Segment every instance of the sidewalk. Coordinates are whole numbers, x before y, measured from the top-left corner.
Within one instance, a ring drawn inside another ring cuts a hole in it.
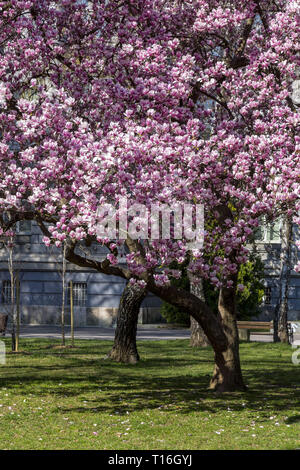
[[[187,339],[190,335],[190,330],[187,328],[168,328],[164,324],[162,328],[160,325],[138,325],[137,336],[138,340],[168,340]],[[55,325],[21,325],[20,330],[20,337],[27,338],[61,338],[61,330],[59,326]],[[87,327],[77,327],[74,332],[77,339],[86,339],[113,340],[114,338],[115,328]],[[250,341],[268,342],[272,342],[273,338],[272,334],[259,334],[255,333],[250,335]],[[300,334],[296,334],[294,337],[294,345],[300,345]],[[66,338],[70,338],[70,327],[65,327]],[[8,329],[6,336],[9,336],[10,330]]]
[[[175,329],[159,328],[154,326],[138,325],[137,338],[140,340],[158,340],[181,339],[185,339],[189,337],[190,333],[189,329]],[[61,338],[61,327],[54,325],[23,325],[20,329],[20,337],[27,338]],[[74,331],[75,337],[78,339],[89,339],[110,340],[114,340],[115,328],[89,327],[77,327]],[[65,327],[66,338],[70,338],[70,327]]]

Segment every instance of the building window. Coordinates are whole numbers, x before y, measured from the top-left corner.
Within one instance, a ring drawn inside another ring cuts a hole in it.
[[[10,280],[6,280],[2,282],[2,292],[1,299],[3,304],[10,304],[11,302],[11,282]]]
[[[262,220],[260,225],[256,231],[255,234],[255,240],[259,242],[268,243],[280,243],[281,241],[281,226],[282,222],[280,218],[272,223],[266,223],[266,221]]]
[[[87,284],[85,283],[81,283],[73,282],[73,305],[76,306],[80,307],[84,307],[86,306],[87,294]],[[70,282],[68,285],[68,303],[70,306],[70,292],[71,294],[70,286]]]
[[[272,301],[272,288],[270,286],[266,286],[264,290],[264,304],[267,305],[271,305]]]
[[[21,220],[23,221],[18,221],[16,224],[16,233],[19,234],[30,234],[31,232],[31,221],[29,220]]]

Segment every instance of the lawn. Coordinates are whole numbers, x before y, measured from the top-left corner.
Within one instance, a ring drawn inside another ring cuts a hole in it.
[[[291,363],[292,348],[288,345],[259,343],[241,343],[241,360],[245,379],[250,391],[243,393],[217,394],[206,390],[213,364],[212,349],[192,350],[187,340],[159,341],[140,341],[138,345],[142,359],[137,366],[117,364],[103,359],[111,344],[106,341],[77,340],[75,349],[59,349],[59,341],[39,339],[21,339],[21,353],[8,355],[6,365],[0,365],[0,449],[170,449],[295,449],[300,447],[300,366]],[[7,348],[11,344],[6,338]]]

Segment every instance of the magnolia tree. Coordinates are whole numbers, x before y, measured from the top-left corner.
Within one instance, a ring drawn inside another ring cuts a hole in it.
[[[0,168],[0,210],[10,213],[12,219],[35,218],[44,230],[46,244],[66,244],[66,258],[79,265],[124,278],[136,289],[147,290],[190,314],[200,323],[215,353],[215,367],[209,387],[222,391],[245,388],[240,367],[236,321],[235,296],[238,270],[247,258],[246,245],[262,214],[270,220],[284,213],[299,223],[299,112],[290,97],[300,62],[299,48],[299,1],[268,0],[180,1],[153,0],[89,1],[62,0],[57,2],[14,0],[1,3],[0,109],[1,125]],[[188,257],[192,279],[205,278],[220,290],[218,316],[199,298],[170,284],[171,278],[181,274],[167,267],[174,261],[181,263]],[[101,260],[80,255],[75,246],[83,241],[95,241],[108,247],[108,255]],[[169,208],[170,218],[159,218],[160,211],[165,213]]]

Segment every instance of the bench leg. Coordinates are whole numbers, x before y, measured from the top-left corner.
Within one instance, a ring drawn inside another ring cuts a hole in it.
[[[248,329],[238,329],[239,339],[245,341],[249,342],[250,340],[250,330]]]
[[[290,324],[288,324],[288,334],[289,344],[292,344],[293,342],[293,330]]]

